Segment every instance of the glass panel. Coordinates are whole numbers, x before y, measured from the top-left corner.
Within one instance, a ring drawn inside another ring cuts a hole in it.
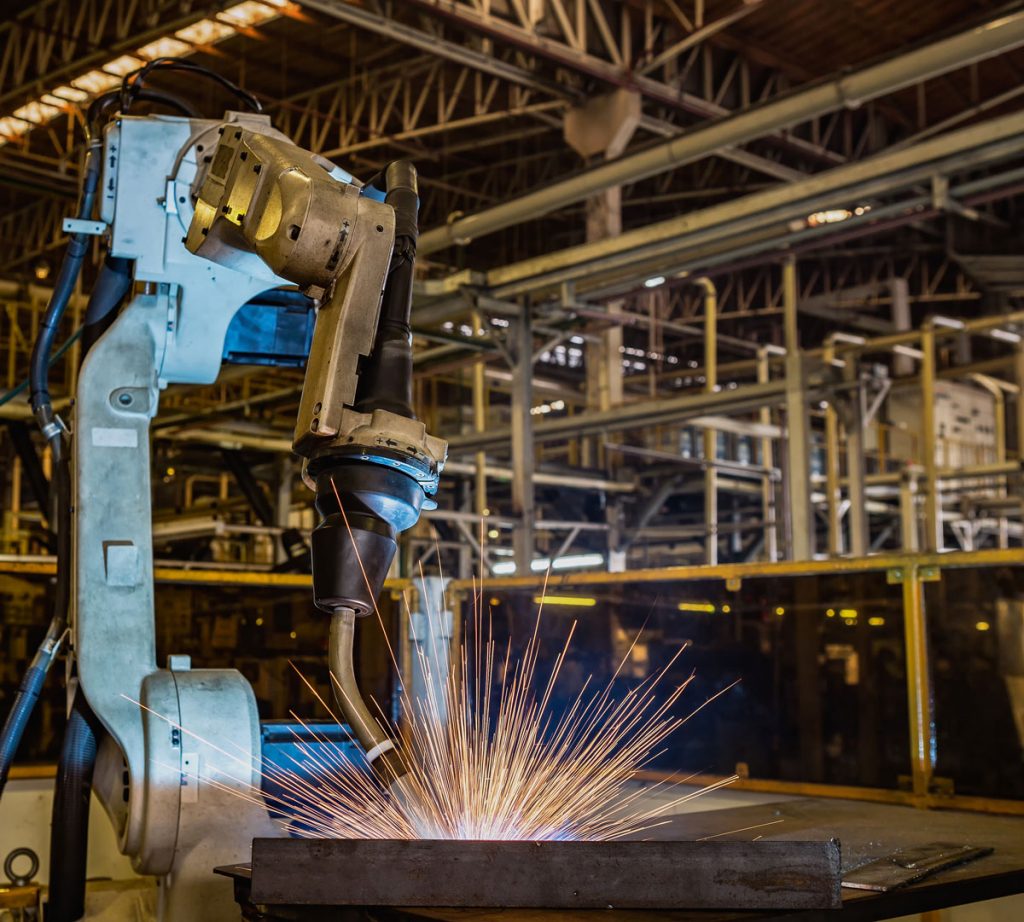
[[[942,569],[940,581],[924,584],[934,691],[937,757],[935,775],[952,779],[956,793],[1001,798],[1024,799],[1024,565],[982,568]]]
[[[696,673],[677,710],[687,714],[733,683],[739,683],[694,716],[677,734],[652,767],[667,772],[726,774],[748,771],[751,777],[894,788],[909,774],[908,737],[901,587],[887,585],[885,572],[798,577],[745,579],[738,591],[729,591],[722,580],[594,585],[549,590],[541,625],[542,651],[541,677],[545,679],[573,620],[579,621],[553,703],[563,707],[587,678],[600,687],[610,681],[624,655],[627,659],[613,685],[622,692],[670,661],[681,645],[690,644],[666,677],[665,692]],[[532,633],[539,590],[492,590],[486,593],[497,639],[511,634],[519,647]]]

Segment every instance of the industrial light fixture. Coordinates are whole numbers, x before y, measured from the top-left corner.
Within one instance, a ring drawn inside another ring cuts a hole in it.
[[[868,619],[868,625],[875,627],[880,627],[885,625],[885,621],[884,617],[877,616],[873,616]]]
[[[533,597],[534,604],[540,605],[574,607],[594,607],[597,603],[596,598],[586,597],[553,595],[544,595]]]
[[[845,609],[841,609],[839,612],[840,617],[844,619],[853,619],[857,618],[858,614],[857,609],[847,608]]]
[[[548,558],[539,558],[532,560],[530,568],[532,572],[545,572],[549,567],[553,570],[560,570],[595,567],[604,565],[604,556],[597,553],[587,554],[569,555],[556,558],[552,561]],[[511,575],[516,573],[516,566],[514,561],[501,561],[491,566],[491,572],[495,575]]]
[[[785,608],[781,606],[775,607],[775,615],[782,617],[785,613]]]
[[[871,205],[861,205],[851,209],[828,209],[810,214],[806,219],[807,226],[814,227],[837,223],[847,220],[853,217],[859,217],[871,211]]]
[[[704,603],[684,601],[677,604],[678,610],[686,612],[707,613],[712,614],[716,612],[716,605],[709,603]],[[724,612],[726,607],[722,607]]]
[[[999,328],[994,328],[989,331],[989,336],[994,339],[1016,345],[1021,342],[1021,336],[1017,333]]]
[[[154,40],[132,52],[119,55],[101,66],[85,73],[27,103],[0,120],[0,147],[27,134],[34,128],[48,123],[74,106],[81,105],[91,98],[119,86],[125,75],[139,68],[147,61],[170,56],[186,56],[205,46],[213,45],[242,31],[275,19],[294,6],[291,0],[244,0],[209,18],[200,20],[169,35]]]
[[[984,632],[990,630],[990,626],[989,622],[985,621],[978,621],[975,625],[976,631]]]
[[[658,287],[665,283],[666,280],[664,276],[655,276],[645,280],[643,284],[645,287],[650,289]]]

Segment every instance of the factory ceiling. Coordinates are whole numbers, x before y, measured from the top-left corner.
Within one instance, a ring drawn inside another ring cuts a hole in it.
[[[333,0],[155,1],[127,5],[113,0],[44,0],[8,3],[0,38],[0,275],[17,282],[41,278],[55,266],[63,238],[61,221],[74,197],[82,154],[82,109],[90,87],[109,85],[148,56],[184,53],[236,80],[259,97],[275,124],[298,142],[367,177],[398,156],[414,159],[421,174],[421,227],[441,235],[446,226],[564,182],[601,163],[601,155],[583,158],[568,145],[563,132],[567,112],[619,89],[639,97],[639,119],[622,157],[771,105],[829,79],[999,20],[1021,6],[988,0],[948,0],[922,5],[911,0],[479,0]],[[931,192],[927,181],[885,190],[754,228],[712,247],[649,261],[638,259],[633,275],[577,273],[574,282],[599,311],[609,299],[627,296],[626,310],[650,314],[653,297],[660,323],[683,323],[700,314],[700,293],[686,279],[705,270],[721,278],[723,349],[750,353],[743,343],[781,340],[778,258],[789,251],[800,255],[805,298],[898,276],[909,279],[914,304],[959,298],[960,313],[970,313],[989,295],[984,276],[1000,270],[983,261],[1016,240],[1014,157],[1000,156],[966,170],[946,161]],[[1024,51],[1013,47],[932,76],[714,150],[622,185],[622,226],[627,230],[721,207],[1019,111]],[[430,279],[487,278],[479,274],[585,242],[585,202],[579,198],[554,208],[521,215],[485,235],[421,248],[421,265]],[[438,354],[437,336],[458,335],[458,284],[431,290],[418,300],[419,329],[436,337],[423,343]],[[197,102],[214,116],[227,100],[204,86]],[[964,220],[978,210],[954,197],[961,185],[981,209],[981,220]],[[811,339],[834,318],[807,315]],[[161,85],[170,91],[196,91],[170,74]],[[652,294],[637,272],[668,283]],[[453,349],[440,346],[441,369],[451,367]],[[550,285],[535,301],[558,296]],[[695,337],[683,335],[680,356]],[[526,289],[505,288],[507,298]]]

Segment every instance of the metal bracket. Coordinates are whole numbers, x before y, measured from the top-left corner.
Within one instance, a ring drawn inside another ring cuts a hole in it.
[[[921,582],[938,582],[941,578],[941,569],[937,566],[924,566],[916,569],[916,579]],[[891,585],[894,584],[902,584],[908,577],[914,574],[914,568],[895,567],[887,570],[887,583]]]
[[[100,236],[106,232],[108,226],[104,221],[89,220],[77,218],[67,217],[63,219],[62,229],[65,233],[72,234],[82,234],[92,236]]]

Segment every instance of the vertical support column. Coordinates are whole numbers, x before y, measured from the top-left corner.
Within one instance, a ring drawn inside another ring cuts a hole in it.
[[[902,589],[905,642],[911,766],[914,794],[922,797],[929,794],[934,770],[935,740],[931,679],[929,669],[926,613],[922,580],[936,578],[933,571],[913,564],[904,569],[900,568],[889,572],[888,579],[890,583],[902,582]]]
[[[717,431],[707,426],[703,434],[705,550],[705,564],[717,565],[719,556],[718,495],[716,460],[717,456]],[[704,309],[705,315],[704,338],[705,392],[712,395],[717,389],[717,292],[713,282],[707,278],[701,278],[695,281],[704,289]]]
[[[1004,392],[999,380],[983,374],[975,374],[970,377],[993,397],[995,449],[995,462],[1001,464],[1007,461],[1007,431],[1006,401]],[[1002,549],[1009,547],[1009,522],[1004,513],[998,517],[998,546]],[[1006,478],[1000,478],[1000,485],[993,488],[996,496],[1006,497],[1007,493],[1006,486],[1007,482]]]
[[[855,386],[850,392],[845,423],[849,506],[848,516],[850,537],[849,550],[851,555],[857,557],[865,556],[869,549],[869,526],[867,510],[864,425],[865,411],[863,388],[859,380],[859,371],[855,354],[850,356],[843,371],[844,379]]]
[[[787,467],[792,523],[791,558],[795,560],[812,559],[814,551],[814,522],[811,502],[809,416],[806,396],[804,360],[800,350],[797,313],[796,267],[794,259],[790,256],[783,265],[783,296],[786,357]]]
[[[565,117],[563,134],[566,141],[585,161],[601,158],[615,158],[622,153],[639,124],[641,116],[641,101],[638,93],[620,89],[588,100],[583,104],[569,110]],[[622,326],[612,325],[595,340],[588,340],[586,348],[586,390],[588,406],[601,410],[620,405],[623,399],[622,349],[623,337]],[[616,185],[586,200],[586,240],[590,242],[618,236],[622,231],[621,188]],[[583,465],[589,466],[601,463],[601,450],[595,451],[592,438],[583,441]],[[622,301],[613,301],[606,304],[609,314],[621,313]]]
[[[901,473],[899,494],[901,547],[904,552],[915,552],[919,550],[919,537],[917,499],[917,470],[909,465]]]
[[[417,606],[409,617],[409,640],[411,645],[409,671],[412,701],[429,702],[430,711],[443,726],[448,720],[446,689],[452,664],[452,642],[454,623],[453,611],[446,605],[447,579],[437,576],[427,576],[417,581]]]
[[[289,520],[292,503],[294,468],[294,462],[291,454],[280,457],[277,466],[278,482],[274,514],[275,524],[278,528],[287,529],[291,526]],[[278,563],[282,563],[288,559],[288,553],[282,541],[282,536],[277,536],[275,554]]]
[[[511,419],[512,495],[513,513],[517,521],[513,535],[513,547],[517,575],[529,575],[534,552],[534,531],[535,511],[533,481],[534,467],[533,417],[530,412],[532,405],[532,379],[533,371],[531,314],[529,301],[524,299],[521,316],[512,322],[511,341],[514,364],[513,369]]]
[[[912,326],[912,320],[909,299],[909,288],[907,280],[901,277],[895,277],[890,280],[889,285],[892,303],[891,308],[891,317],[895,331],[909,331]],[[914,361],[912,357],[896,352],[893,357],[893,368],[895,377],[908,377],[914,373]]]
[[[825,414],[826,458],[826,494],[828,529],[828,552],[831,557],[840,556],[843,552],[843,532],[839,509],[840,505],[839,421],[834,397],[826,403]],[[824,346],[823,359],[827,368],[833,366],[836,358],[834,342],[830,337]]]
[[[921,347],[923,355],[921,365],[921,410],[922,414],[921,459],[925,474],[925,505],[924,550],[932,552],[939,551],[943,548],[941,509],[941,498],[939,494],[935,412],[935,390],[936,368],[935,331],[932,323],[928,320],[922,329]]]
[[[1015,382],[1018,388],[1016,399],[1016,435],[1017,459],[1024,462],[1024,340],[1016,345],[1014,356],[1014,372]]]
[[[775,522],[777,513],[776,484],[767,474],[762,481],[762,516],[765,524],[764,529],[765,554],[767,561],[774,562],[778,560],[778,527]],[[760,347],[757,352],[757,379],[759,383],[767,383],[770,379],[770,371],[769,350],[765,347]],[[760,439],[761,463],[764,468],[770,470],[775,467],[773,442],[771,436],[765,436]],[[759,412],[759,421],[765,425],[770,425],[772,421],[771,407],[763,406]]]
[[[473,419],[475,432],[480,433],[485,430],[487,421],[486,364],[483,358],[479,357],[474,362],[472,372]],[[486,479],[486,452],[482,449],[475,453],[475,471],[474,510],[477,515],[482,517],[486,515],[488,510]],[[470,316],[475,336],[482,328],[482,314],[475,309]]]

